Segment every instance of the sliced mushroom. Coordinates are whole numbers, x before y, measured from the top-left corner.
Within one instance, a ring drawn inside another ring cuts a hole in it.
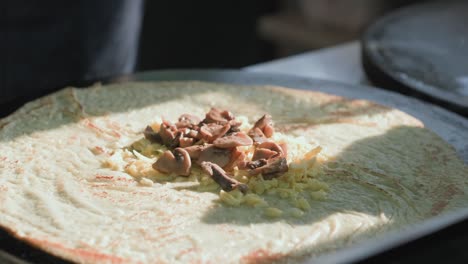
[[[218,138],[219,138],[225,135],[228,130],[229,132],[230,126],[231,125],[227,124],[222,125],[214,123],[208,123],[210,124],[205,124],[201,126],[199,131],[203,140],[208,143],[211,143]]]
[[[278,152],[269,149],[261,148],[257,148],[254,153],[252,157],[252,161],[256,161],[262,159],[266,160],[278,155]]]
[[[183,137],[179,139],[179,145],[181,148],[185,148],[193,145],[194,141],[194,139],[193,138]]]
[[[203,162],[207,162],[208,161],[216,164],[220,166],[221,167],[225,167],[230,162],[232,153],[232,149],[228,149],[218,148],[212,145],[209,145],[202,150],[198,158],[197,163],[200,164]]]
[[[260,128],[253,127],[248,133],[248,134],[252,139],[255,143],[261,143],[268,140],[266,136],[263,133]]]
[[[255,167],[255,168],[248,171],[250,175],[255,175],[262,174],[263,178],[266,180],[270,180],[272,179],[280,176],[288,171],[288,166],[286,158],[282,157],[279,157],[268,160],[266,160],[266,164],[262,165],[263,166],[256,167],[257,164],[253,164],[253,162],[252,161],[251,167]],[[265,163],[265,159],[263,159],[256,161],[258,162]]]
[[[164,145],[168,146],[168,147],[172,145],[174,140],[176,137],[177,130],[176,127],[169,122],[167,121],[163,121],[162,125],[161,123],[159,134],[161,137]]]
[[[236,148],[233,148],[232,152],[231,153],[231,158],[228,164],[227,164],[222,168],[227,171],[231,171],[235,168],[234,167],[238,165],[238,163],[243,162],[246,156],[244,152],[240,151]]]
[[[209,112],[206,115],[204,120],[202,121],[205,123],[210,123],[225,124],[234,119],[234,115],[230,112],[226,110],[222,110],[218,108],[211,108]]]
[[[267,124],[262,130],[265,136],[268,138],[272,137],[274,133],[274,129],[272,124]]]
[[[193,128],[198,125],[201,121],[202,120],[198,117],[194,115],[188,114],[184,114],[180,116],[177,123],[176,124],[177,128]]]
[[[273,135],[274,131],[271,115],[266,114],[260,118],[254,125],[254,127],[256,127],[260,128],[266,137],[269,138]]]
[[[277,152],[281,154],[283,154],[283,150],[280,145],[272,141],[265,141],[267,142],[263,142],[256,147],[258,148],[262,148],[271,150]]]
[[[199,158],[201,153],[207,146],[208,145],[191,145],[193,146],[185,147],[184,150],[186,150],[191,158],[191,159],[195,159],[194,160]]]
[[[235,132],[239,131],[239,127],[242,125],[242,121],[237,120],[233,119],[234,120],[231,120],[228,122],[231,126],[231,130],[237,130],[233,132]]]
[[[253,171],[254,170],[267,164],[267,160],[265,159],[258,159],[260,160],[242,162],[238,164],[238,168],[241,170],[249,170],[251,171],[250,174],[252,175],[256,175],[260,173],[260,171]]]
[[[144,131],[144,137],[150,141],[150,142],[155,143],[163,144],[163,141],[159,133],[154,131],[151,126],[147,126]]]
[[[173,151],[165,151],[152,166],[154,169],[159,171],[163,173],[174,173],[178,175],[186,176],[190,176],[191,161],[190,157],[187,151],[181,148],[177,148]]]
[[[264,141],[263,137],[269,138],[273,136],[274,132],[274,130],[272,122],[272,118],[269,114],[265,114],[255,123],[253,127],[249,132],[249,136],[251,136],[255,142],[262,142]]]
[[[287,157],[288,151],[288,145],[285,143],[283,142],[278,144],[281,148],[283,152],[283,156],[286,157]]]
[[[197,139],[201,139],[200,135],[198,131],[198,130],[191,129],[186,135],[187,136],[191,138]]]
[[[235,189],[239,189],[242,193],[246,193],[249,187],[245,184],[241,183],[227,175],[225,171],[219,166],[218,165],[211,162],[203,162],[200,164],[204,172],[208,174],[214,181],[218,183],[223,190],[228,192],[233,190]]]
[[[236,166],[241,170],[247,170],[250,175],[262,174],[265,179],[272,179],[288,171],[288,165],[286,160],[287,150],[286,144],[277,144],[267,139],[273,136],[274,131],[271,116],[266,114],[257,121],[247,135],[240,131],[241,122],[236,120],[231,112],[213,107],[206,115],[204,120],[200,122],[199,118],[190,114],[181,115],[175,125],[166,120],[162,122],[159,132],[155,132],[149,125],[144,132],[145,137],[152,142],[160,142],[173,151],[167,151],[153,164],[153,168],[164,173],[172,173],[189,176],[192,160],[205,167],[204,169],[214,178],[229,178],[223,170],[231,170]],[[238,150],[238,146],[251,146],[254,142],[257,146],[251,161],[245,161],[246,154]]]
[[[237,132],[240,132],[240,130],[239,126],[234,126],[231,124],[230,123],[231,127],[229,130],[230,131],[227,131],[226,135],[230,135]]]
[[[270,141],[265,141],[258,145],[253,155],[252,160],[264,159],[268,159],[273,158],[277,156],[281,156],[284,157],[285,155],[281,146],[274,142]]]
[[[251,138],[244,133],[242,132],[237,132],[230,135],[222,137],[220,137],[213,141],[214,146],[220,148],[231,148],[239,146],[249,146],[253,144],[253,142]]]
[[[289,169],[286,158],[282,157],[281,157],[273,159],[269,160],[268,159],[268,164],[266,166],[262,171],[263,178],[266,180],[270,180],[274,178],[276,178],[282,175],[288,171]]]
[[[177,131],[175,134],[174,139],[168,144],[166,144],[167,147],[171,149],[175,149],[175,148],[179,147],[181,141],[183,137],[183,132],[181,131]]]

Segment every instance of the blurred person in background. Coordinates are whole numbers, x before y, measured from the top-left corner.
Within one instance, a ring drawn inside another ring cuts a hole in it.
[[[130,73],[134,70],[137,58],[139,37],[143,13],[143,0],[81,0],[77,1],[47,0],[38,1],[28,0],[4,0],[0,5],[5,5],[0,20],[2,36],[0,43],[0,60],[2,75],[0,81],[0,103],[4,105],[17,104],[69,85],[79,86],[88,85],[95,81]]]

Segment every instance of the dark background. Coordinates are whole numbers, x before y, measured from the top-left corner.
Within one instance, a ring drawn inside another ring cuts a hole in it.
[[[346,24],[339,10],[340,2],[354,2],[352,1],[328,1],[330,7],[325,15],[336,21],[337,26],[331,27],[316,17],[316,22],[310,22],[301,0],[217,1],[146,1],[144,18],[141,32],[138,71],[157,69],[180,68],[237,68],[293,54],[338,44],[346,41],[358,39],[360,34],[368,24],[378,17],[399,7],[423,1],[419,0],[393,0],[367,1],[375,5],[371,7],[375,9],[369,19],[353,29],[339,27],[340,23]],[[301,37],[289,36],[291,31],[298,31]],[[317,2],[313,0],[306,0],[312,2]]]
[[[260,37],[255,30],[258,17],[275,11],[278,7],[278,1],[270,0],[262,0],[260,1],[146,1],[145,13],[141,35],[138,70],[144,70],[168,68],[236,68],[255,63],[272,59],[274,55],[273,45]]]

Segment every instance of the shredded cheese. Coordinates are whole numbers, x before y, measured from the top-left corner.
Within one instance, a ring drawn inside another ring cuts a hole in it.
[[[192,167],[190,177],[180,177],[170,174],[163,174],[153,169],[152,165],[161,153],[167,150],[165,146],[151,142],[143,137],[132,144],[130,149],[117,150],[102,162],[103,166],[118,171],[123,171],[139,180],[140,185],[151,187],[154,181],[174,181],[179,182],[189,181],[198,183],[196,190],[202,192],[219,192],[219,201],[229,206],[266,207],[264,216],[276,218],[287,215],[294,217],[300,217],[312,208],[310,203],[314,200],[321,200],[326,199],[328,188],[327,184],[319,180],[322,171],[321,164],[328,159],[321,154],[322,147],[312,139],[299,136],[286,135],[276,131],[272,138],[274,142],[286,143],[288,147],[287,159],[290,170],[280,177],[265,181],[261,175],[250,176],[245,172],[235,168],[232,175],[235,179],[249,187],[248,192],[244,194],[237,190],[226,192],[221,190],[217,183],[198,168]],[[280,210],[269,205],[267,196],[275,196],[290,203],[292,209],[285,214]],[[250,159],[255,151],[254,146],[238,147]],[[248,121],[247,117],[239,116],[238,120],[242,121],[241,130],[247,130],[252,126]],[[159,129],[158,123],[154,123],[150,126],[155,130]]]

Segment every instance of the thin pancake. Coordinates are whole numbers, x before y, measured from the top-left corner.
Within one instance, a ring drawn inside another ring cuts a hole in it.
[[[28,104],[12,115],[0,121],[0,224],[18,237],[48,252],[73,261],[86,263],[151,262],[217,262],[300,261],[391,230],[403,228],[438,214],[464,207],[468,201],[466,177],[468,170],[451,146],[423,126],[420,121],[398,110],[387,108],[368,101],[347,99],[322,93],[267,86],[252,87],[200,82],[122,83],[79,90],[69,88]],[[239,116],[247,116],[250,124],[266,113],[271,114],[277,129],[294,148],[287,152],[308,153],[302,146],[320,146],[319,172],[303,172],[309,177],[328,186],[326,191],[314,189],[299,195],[288,192],[281,196],[266,192],[263,197],[274,209],[248,206],[230,206],[219,202],[218,190],[199,190],[197,179],[182,180],[173,176],[163,181],[160,175],[144,167],[136,169],[143,177],[135,177],[125,159],[138,158],[125,156],[126,148],[141,139],[146,125],[165,119],[172,120],[185,113],[201,116],[212,106],[230,110]],[[297,204],[303,214],[299,214],[290,204]]]

